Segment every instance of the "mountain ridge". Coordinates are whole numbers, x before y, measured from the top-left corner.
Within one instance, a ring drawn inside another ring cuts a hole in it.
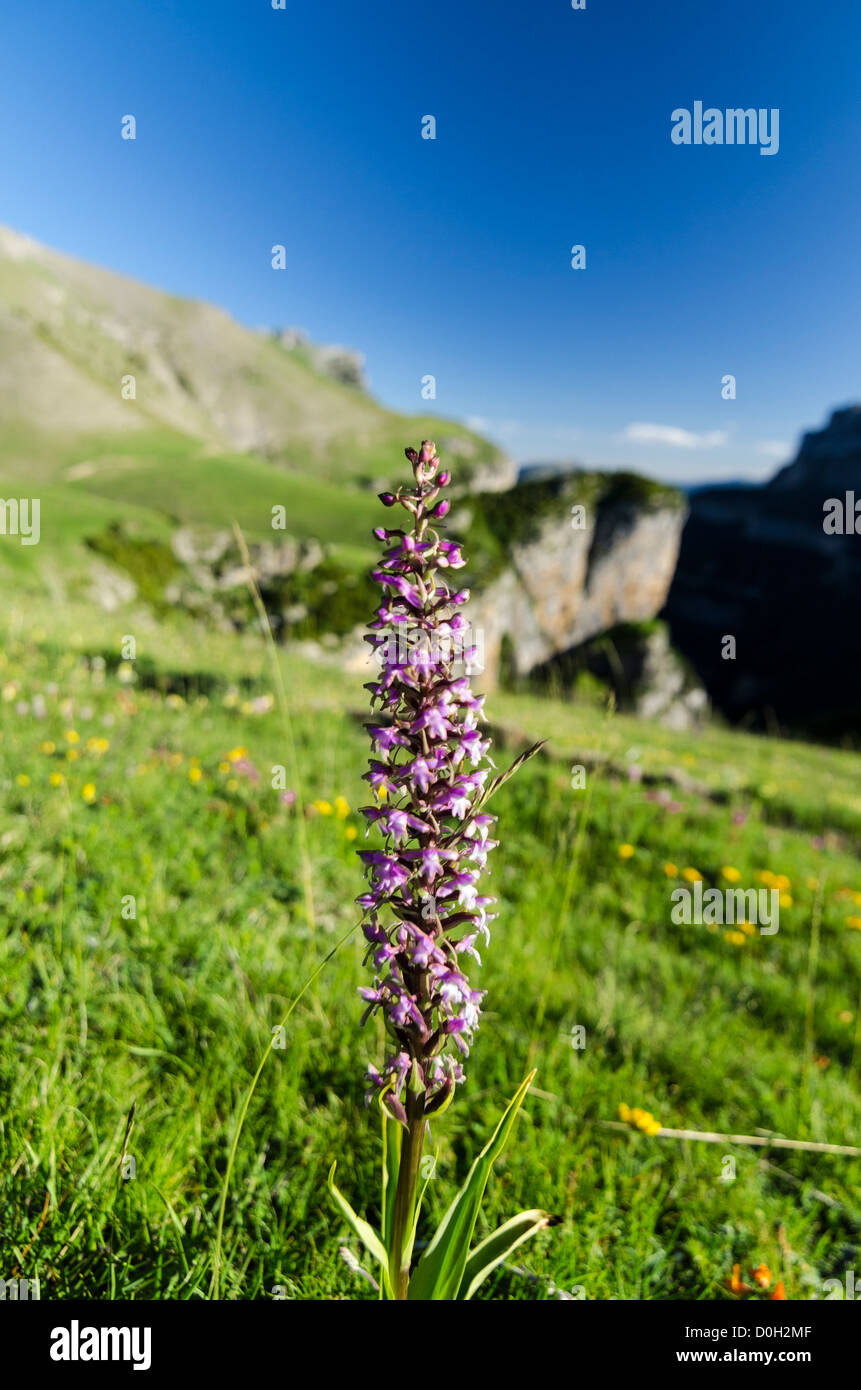
[[[204,300],[182,298],[60,253],[14,230],[0,226],[0,429],[23,440],[29,435],[39,442],[60,435],[128,434],[154,425],[192,438],[213,451],[254,453],[284,468],[368,486],[399,467],[393,449],[428,431],[445,438],[452,463],[472,474],[480,468],[513,480],[515,469],[498,448],[460,424],[431,416],[406,416],[386,409],[368,394],[317,365],[304,342],[285,345],[276,334],[262,334],[237,322],[227,311]]]

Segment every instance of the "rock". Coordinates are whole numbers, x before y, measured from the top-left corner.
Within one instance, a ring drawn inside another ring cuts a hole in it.
[[[137,587],[131,578],[120,570],[99,561],[93,561],[90,566],[90,583],[89,598],[107,612],[113,612],[124,605],[133,601],[137,595]]]
[[[300,329],[293,328],[273,330],[270,334],[286,351],[302,351],[315,369],[345,384],[364,390],[366,386],[364,372],[365,358],[361,353],[341,345],[314,344]]]
[[[471,499],[466,508],[472,518],[465,537],[466,554],[470,554],[471,537],[479,547],[479,564],[471,620],[483,646],[484,684],[488,688],[498,680],[504,645],[514,675],[525,676],[555,656],[568,651],[618,623],[652,619],[664,605],[675,567],[684,517],[683,504],[678,492],[642,480],[630,485],[630,475],[577,474],[521,485],[495,504],[487,498]],[[489,529],[499,548],[491,557],[489,582],[482,581],[482,569],[489,569],[478,539]],[[572,527],[572,510],[576,506],[583,508],[583,526]]]
[[[822,509],[830,497],[843,498],[848,490],[861,498],[861,406],[835,411],[825,429],[805,434],[796,458],[764,486],[704,490],[693,496],[665,613],[673,643],[695,668],[712,701],[731,720],[744,720],[754,727],[786,730],[830,738],[861,732],[861,702],[855,610],[861,586],[861,535],[825,533]],[[735,638],[735,659],[723,656],[727,636]]]
[[[678,731],[692,730],[703,722],[710,710],[707,695],[690,668],[671,647],[666,625],[656,620],[645,622],[625,622],[547,662],[533,674],[539,682],[555,689],[577,688],[579,678],[586,672],[608,693],[613,691],[618,709],[645,719],[654,720]]]
[[[643,664],[634,688],[633,713],[645,719],[654,719],[677,731],[693,730],[704,722],[709,712],[708,694],[694,677],[689,667],[672,648],[666,627],[662,624],[648,637],[643,654]]]
[[[453,463],[454,479],[450,495],[454,498],[467,495],[506,491],[516,486],[518,477],[518,465],[505,455],[499,455],[491,460],[475,460],[476,446],[471,439],[453,438],[439,445],[447,461]]]
[[[781,469],[765,487],[772,494],[812,492],[822,496],[842,493],[853,488],[858,492],[861,481],[861,406],[853,405],[833,412],[826,429],[805,433],[795,460]]]
[[[236,541],[232,532],[227,530],[205,531],[200,528],[182,527],[173,532],[171,539],[171,547],[175,556],[182,564],[191,566],[200,563],[211,565],[219,561]]]

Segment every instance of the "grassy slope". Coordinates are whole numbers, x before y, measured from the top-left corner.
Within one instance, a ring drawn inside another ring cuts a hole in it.
[[[492,872],[502,909],[480,974],[488,1009],[458,1102],[434,1131],[441,1155],[429,1202],[438,1214],[478,1147],[484,1127],[534,1059],[540,1075],[513,1144],[490,1186],[487,1222],[538,1203],[566,1218],[523,1256],[538,1284],[503,1272],[484,1287],[484,1297],[549,1298],[549,1284],[583,1287],[587,1297],[720,1297],[731,1264],[766,1261],[796,1299],[816,1296],[822,1279],[858,1267],[861,1178],[856,1160],[780,1153],[765,1167],[754,1150],[736,1148],[737,1179],[720,1182],[723,1148],[618,1135],[601,1127],[622,1101],[648,1107],[667,1125],[857,1142],[861,933],[847,925],[860,886],[857,756],[717,732],[693,740],[583,708],[498,696],[489,712],[512,736],[550,732],[553,756],[530,763],[498,797],[501,837]],[[82,653],[115,643],[112,623],[35,604],[4,612],[0,846],[0,1074],[6,1098],[0,1131],[0,1227],[10,1275],[40,1276],[46,1296],[195,1297],[208,1289],[218,1191],[237,1103],[278,1019],[316,961],[351,924],[360,875],[344,821],[317,815],[308,821],[318,918],[313,941],[301,905],[296,824],[269,787],[268,768],[289,758],[278,713],[252,714],[242,700],[273,687],[258,640],[196,639],[139,617],[140,665],[198,679],[205,703],[184,680],[185,702],[153,689],[129,688],[89,667]],[[287,1050],[269,1058],[242,1141],[226,1221],[227,1293],[265,1297],[279,1283],[294,1297],[369,1296],[337,1256],[347,1236],[323,1202],[325,1172],[337,1156],[343,1188],[372,1217],[378,1192],[376,1126],[362,1106],[362,1065],[380,1054],[380,1036],[358,1029],[361,945],[354,939],[340,951],[291,1020]],[[364,705],[361,680],[284,655],[306,801],[343,794],[353,809],[363,801],[364,732],[343,711]],[[748,886],[762,868],[787,874],[793,885],[779,934],[735,944],[703,928],[670,927],[665,862],[695,866],[711,884],[730,863]],[[667,812],[618,770],[633,761],[668,787],[681,809]],[[259,786],[218,770],[226,752],[243,744],[264,775]],[[116,1186],[117,1164],[131,1098],[138,1104],[130,1146],[137,1177]],[[571,791],[569,763],[600,754],[585,793]],[[41,691],[47,704],[42,720],[17,707]],[[66,760],[65,729],[79,731],[78,760]],[[125,894],[137,898],[137,919],[120,916]],[[570,1045],[576,1023],[587,1028],[585,1051]],[[89,736],[109,738],[107,752],[87,751]],[[816,892],[822,891],[822,923],[814,930]],[[681,772],[704,789],[678,790]],[[97,789],[91,806],[80,795],[88,781]]]
[[[0,495],[41,498],[43,545],[16,551],[9,543],[0,547],[0,566],[13,565],[16,583],[41,592],[80,589],[92,565],[83,541],[115,520],[131,519],[146,538],[164,538],[166,522],[224,528],[238,520],[251,540],[272,539],[271,507],[286,505],[288,534],[352,549],[356,565],[366,565],[369,534],[379,510],[370,485],[397,470],[404,445],[432,434],[450,441],[462,477],[472,464],[498,458],[495,447],[458,424],[425,415],[403,416],[384,409],[371,396],[314,370],[301,346],[293,351],[243,327],[213,305],[181,299],[62,255],[0,229]],[[122,400],[120,384],[128,373],[135,375],[136,399]]]
[[[286,473],[255,455],[210,454],[196,442],[165,432],[122,441],[86,439],[75,448],[66,447],[63,468],[57,467],[56,454],[40,480],[33,464],[25,469],[11,460],[0,462],[0,484],[4,497],[40,497],[41,544],[28,548],[8,539],[0,548],[0,574],[10,570],[15,583],[35,592],[52,590],[59,581],[72,593],[81,588],[93,562],[84,542],[118,521],[142,538],[168,541],[176,525],[201,525],[206,531],[229,529],[236,520],[250,541],[277,540],[286,534],[271,528],[273,506],[286,507],[286,533],[299,539],[316,538],[351,556],[357,568],[366,568],[372,558],[368,539],[380,508],[374,494],[342,487],[319,476]]]

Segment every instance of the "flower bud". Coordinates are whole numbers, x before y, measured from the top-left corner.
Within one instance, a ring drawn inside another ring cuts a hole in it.
[[[390,507],[395,504],[396,498],[391,492],[384,492],[379,494],[378,495],[379,499],[384,506]]]
[[[426,464],[432,461],[436,454],[436,446],[432,441],[426,440],[422,442],[418,460],[422,464]]]
[[[451,479],[451,473],[447,470],[442,471],[436,480],[437,486],[444,487],[448,485]]]
[[[450,503],[448,499],[442,499],[433,510],[434,517],[441,519],[446,516],[450,509]]]

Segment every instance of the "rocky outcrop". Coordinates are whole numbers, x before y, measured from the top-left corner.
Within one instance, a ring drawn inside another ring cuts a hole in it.
[[[315,344],[299,328],[287,328],[272,331],[270,337],[289,352],[297,350],[306,356],[311,365],[318,371],[342,383],[362,390],[366,389],[364,354],[340,345]]]
[[[839,501],[844,513],[847,492],[861,500],[861,406],[836,411],[825,429],[805,435],[796,458],[763,487],[704,490],[693,497],[665,613],[674,644],[694,666],[713,701],[729,718],[768,728],[777,726],[831,738],[861,731],[857,606],[861,585],[861,534],[824,529],[829,500]]]
[[[483,655],[485,688],[495,684],[504,665],[507,675],[522,676],[616,624],[652,619],[664,605],[676,563],[684,516],[683,501],[675,491],[627,474],[606,475],[581,472],[558,478],[527,483],[507,493],[470,499],[461,515],[453,515],[453,530],[462,529],[475,587],[470,617]]]
[[[804,494],[826,497],[854,489],[859,492],[861,483],[861,405],[853,405],[833,412],[827,428],[805,433],[795,460],[781,469],[767,485],[768,493],[800,496]]]
[[[457,458],[458,462],[450,496],[454,497],[510,490],[517,484],[519,468],[516,462],[505,455],[499,454],[492,459],[482,458],[474,440],[465,435],[449,435],[438,440],[438,449],[445,459]]]
[[[613,691],[618,709],[644,719],[657,721],[678,731],[693,729],[703,722],[709,711],[708,696],[689,666],[672,647],[665,623],[655,620],[625,622],[602,633],[572,650],[552,659],[533,673],[537,683],[551,690],[572,689],[581,694],[581,678],[586,674],[594,680],[584,693],[604,700],[609,690]]]

